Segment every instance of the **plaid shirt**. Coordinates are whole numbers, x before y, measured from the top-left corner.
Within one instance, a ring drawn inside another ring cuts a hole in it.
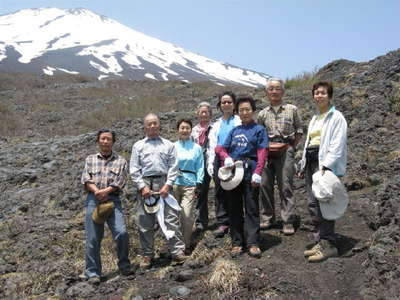
[[[257,123],[264,126],[267,129],[268,135],[270,139],[277,138],[281,138],[289,142],[293,142],[295,134],[303,134],[303,128],[301,119],[298,113],[298,110],[296,106],[289,104],[283,104],[276,113],[270,105],[258,113]]]
[[[119,192],[124,186],[126,181],[127,171],[127,163],[125,159],[117,154],[113,152],[110,157],[106,159],[99,153],[93,155],[89,155],[86,159],[85,166],[82,174],[81,181],[82,184],[91,183],[95,184],[97,188],[102,189],[106,188],[110,186],[117,187]]]

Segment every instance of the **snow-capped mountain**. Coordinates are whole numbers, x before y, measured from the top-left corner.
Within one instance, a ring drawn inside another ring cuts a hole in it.
[[[158,80],[181,80],[189,82],[202,81],[211,81],[221,84],[239,84],[251,86],[263,85],[269,76],[265,74],[244,69],[210,59],[186,50],[174,45],[146,35],[125,26],[113,20],[84,9],[75,9],[65,10],[54,8],[41,8],[37,9],[24,9],[12,14],[0,16],[0,72],[24,72],[51,75],[62,72],[92,76],[100,79],[110,77],[123,77],[138,80],[148,78]]]

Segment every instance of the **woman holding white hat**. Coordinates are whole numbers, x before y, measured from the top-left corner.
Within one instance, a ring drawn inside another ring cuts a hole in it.
[[[319,262],[331,257],[337,256],[338,252],[336,247],[335,226],[335,220],[327,217],[326,213],[322,212],[320,203],[313,193],[313,174],[319,171],[323,177],[325,171],[330,171],[338,177],[344,176],[346,171],[347,143],[347,123],[343,115],[331,105],[330,100],[333,94],[333,88],[331,84],[327,82],[318,82],[313,85],[312,92],[314,101],[318,110],[318,114],[314,115],[309,124],[306,142],[305,143],[299,176],[305,178],[308,201],[308,207],[313,223],[315,231],[314,235],[315,245],[303,253],[308,257],[308,262]]]
[[[220,159],[224,163],[224,167],[220,168],[219,174],[222,188],[227,189],[228,203],[228,211],[232,244],[231,255],[236,256],[242,253],[245,245],[248,249],[249,256],[257,257],[261,257],[261,251],[259,247],[259,237],[260,223],[258,194],[261,181],[261,174],[266,161],[268,142],[268,136],[265,127],[255,123],[253,116],[256,109],[254,98],[248,96],[237,97],[236,104],[236,109],[243,124],[232,129],[229,133],[224,143],[216,148],[216,152]],[[228,169],[236,168],[234,176],[225,176]]]

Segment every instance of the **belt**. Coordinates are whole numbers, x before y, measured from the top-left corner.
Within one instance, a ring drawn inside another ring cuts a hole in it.
[[[179,169],[180,172],[189,173],[196,175],[197,175],[197,173],[193,171],[189,170],[187,170]]]
[[[269,142],[276,142],[280,143],[291,144],[291,142],[289,138],[283,139],[285,138],[279,137],[275,137],[273,138],[269,138]]]
[[[144,176],[144,178],[148,178],[153,179],[161,178],[167,175],[152,175],[150,176]]]

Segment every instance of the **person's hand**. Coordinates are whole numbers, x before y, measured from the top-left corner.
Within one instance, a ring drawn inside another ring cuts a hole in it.
[[[213,165],[209,165],[207,168],[207,171],[211,178],[212,176],[213,178]]]
[[[104,189],[100,189],[100,190],[95,191],[95,194],[94,192],[96,199],[100,202],[104,202],[108,200],[108,191]]]
[[[297,174],[298,178],[303,179],[304,179],[305,175],[304,172],[298,172]]]
[[[225,158],[224,162],[224,166],[230,168],[228,167],[232,167],[234,166],[234,162],[232,158],[230,157],[226,157],[228,158]]]
[[[254,173],[252,176],[251,183],[252,187],[259,187],[261,183],[261,176],[258,174]]]
[[[163,198],[167,198],[169,194],[169,192],[170,186],[166,184],[160,189],[159,193],[160,191],[160,196]]]
[[[142,188],[141,192],[141,196],[144,198],[147,198],[151,196],[151,191],[149,187],[148,186],[144,186],[146,187]]]

